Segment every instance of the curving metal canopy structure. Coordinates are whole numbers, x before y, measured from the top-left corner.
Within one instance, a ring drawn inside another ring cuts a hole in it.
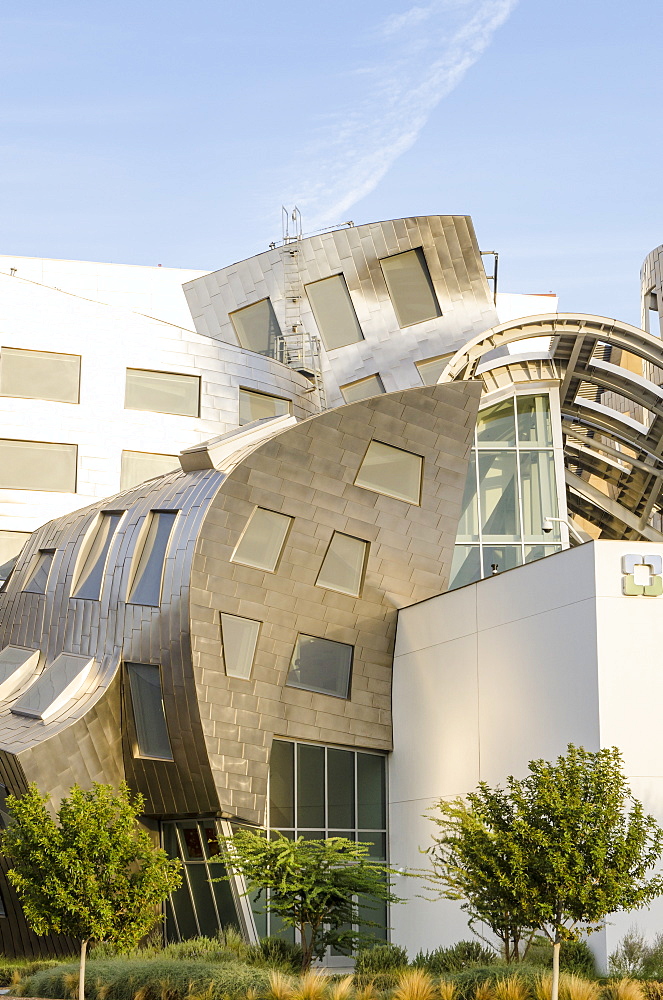
[[[556,313],[517,319],[495,327],[470,340],[450,360],[439,381],[483,380],[485,392],[528,382],[548,382],[558,385],[564,443],[565,471],[569,514],[581,517],[595,527],[597,538],[663,541],[660,528],[663,482],[663,349],[660,339],[628,324],[594,315]]]

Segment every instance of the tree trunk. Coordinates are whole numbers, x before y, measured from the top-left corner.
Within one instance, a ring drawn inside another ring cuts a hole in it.
[[[86,952],[88,941],[88,939],[81,940],[79,976],[79,989],[78,1000],[84,1000],[85,973],[86,961]]]
[[[552,986],[551,993],[551,1000],[558,1000],[559,990],[560,953],[561,941],[557,934],[553,946]]]

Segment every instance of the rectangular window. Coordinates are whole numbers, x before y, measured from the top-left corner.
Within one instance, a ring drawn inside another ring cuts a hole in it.
[[[120,489],[124,490],[132,488],[148,480],[180,469],[178,456],[174,455],[128,451],[122,451]]]
[[[296,818],[297,826],[318,831],[323,835],[325,824],[325,747],[299,743],[297,747],[297,811]]]
[[[270,759],[270,795],[269,799],[270,815],[271,826],[289,829],[294,827],[294,743],[277,740],[273,740]]]
[[[276,512],[256,507],[251,515],[231,557],[231,561],[270,572],[275,571],[294,518]]]
[[[127,368],[126,375],[125,408],[139,410],[198,417],[200,402],[200,376],[192,375]]]
[[[344,277],[340,274],[307,284],[305,288],[322,340],[327,351],[334,350],[364,339]]]
[[[290,400],[255,391],[239,388],[239,425],[243,426],[257,420],[290,414]]]
[[[385,392],[383,383],[379,374],[375,374],[361,380],[341,386],[341,392],[346,403],[356,402]]]
[[[72,584],[72,597],[99,600],[105,566],[109,549],[115,532],[124,513],[107,511],[101,513],[84,544],[79,563],[81,567]]]
[[[355,479],[355,485],[414,504],[420,504],[423,464],[422,457],[404,450],[372,440]]]
[[[317,586],[353,596],[359,596],[361,592],[365,568],[369,550],[369,543],[365,541],[340,532],[334,532],[325,556],[316,581]]]
[[[481,528],[483,540],[489,543],[520,542],[520,534],[517,474],[517,461],[515,451],[480,451],[478,457],[479,479],[479,501],[482,518]]]
[[[447,366],[453,354],[450,353],[433,359],[415,362],[417,369],[424,385],[433,385],[437,383],[440,376]]]
[[[28,575],[27,582],[23,589],[25,592],[37,594],[45,594],[49,575],[55,551],[56,550],[40,550],[33,560]]]
[[[300,635],[297,640],[286,683],[289,686],[326,694],[345,699],[349,697],[350,680],[353,654],[353,646],[343,643],[312,636]]]
[[[0,352],[0,395],[75,403],[79,403],[80,356],[76,355],[18,349],[3,347]]]
[[[240,309],[229,314],[241,347],[249,351],[270,357],[278,357],[282,334],[269,297]]]
[[[76,444],[59,444],[46,442],[0,439],[0,489],[5,489],[71,493],[76,493],[77,449]]]
[[[528,444],[551,447],[553,443],[549,399],[548,395],[516,396],[517,410],[518,439],[520,444]]]
[[[257,621],[221,612],[221,624],[223,655],[226,675],[249,680],[251,674],[261,623]]]
[[[480,412],[477,418],[477,442],[479,446],[486,444],[494,445],[498,444],[507,447],[515,447],[516,441],[514,398],[510,397]]]
[[[422,247],[380,260],[387,287],[400,327],[406,327],[442,316]]]
[[[27,690],[23,696],[11,706],[11,711],[16,714],[46,721],[61,712],[72,699],[79,695],[92,673],[95,660],[88,656],[69,653],[61,653]]]
[[[168,760],[173,760],[166,719],[163,699],[160,666],[151,664],[126,663],[129,678],[131,699],[139,756]]]
[[[159,606],[161,598],[161,590],[167,550],[170,537],[177,514],[177,511],[154,511],[149,515],[150,520],[139,555],[134,552],[134,562],[137,566],[127,603]]]

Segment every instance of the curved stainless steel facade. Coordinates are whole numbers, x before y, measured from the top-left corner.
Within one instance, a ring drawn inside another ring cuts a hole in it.
[[[235,345],[239,341],[229,313],[269,298],[281,331],[289,331],[293,325],[321,343],[321,364],[328,406],[344,402],[339,387],[378,373],[387,392],[422,384],[415,362],[432,359],[455,350],[477,333],[495,325],[497,317],[471,220],[468,216],[423,216],[362,225],[304,238],[186,283],[184,289],[198,333]],[[413,249],[423,253],[441,315],[401,328],[380,262]],[[306,291],[307,284],[336,275],[343,275],[364,339],[326,352]]]
[[[187,453],[182,460],[190,471],[170,474],[48,524],[32,535],[0,597],[0,658],[8,645],[39,651],[38,667],[0,702],[0,751],[16,773],[7,786],[18,793],[32,779],[56,801],[75,783],[117,782],[124,777],[145,796],[147,816],[225,815],[259,823],[264,814],[268,760],[273,735],[388,750],[391,745],[390,683],[396,608],[441,592],[446,586],[481,387],[471,383],[415,389],[381,396],[333,410],[296,424],[288,417],[246,431]],[[297,637],[302,633],[354,646],[352,686],[347,700],[284,685]],[[159,664],[172,761],[149,759],[137,753],[131,700],[123,663]],[[410,503],[355,485],[355,476],[373,439],[424,458],[421,503]],[[272,574],[229,561],[235,545],[256,505],[293,518],[280,564]],[[11,710],[64,652],[94,661],[90,676],[51,717],[31,718]],[[133,605],[127,599],[150,517],[153,512],[178,511],[166,551],[160,606]],[[317,574],[334,530],[365,540],[370,546],[362,595],[354,598],[315,585]],[[72,597],[72,588],[91,529],[103,510],[122,515],[109,547],[99,601]],[[250,680],[226,676],[219,625],[221,612],[262,622]],[[26,591],[40,552],[53,555],[43,594]]]

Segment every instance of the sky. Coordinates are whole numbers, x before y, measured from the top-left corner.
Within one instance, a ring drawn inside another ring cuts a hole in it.
[[[0,8],[0,182],[2,253],[215,270],[265,249],[281,235],[281,205],[300,206],[305,233],[350,220],[359,223],[424,214],[469,214],[483,250],[499,250],[501,291],[558,293],[563,311],[591,312],[639,324],[639,271],[646,253],[663,242],[661,87],[663,4],[633,0],[339,0],[333,2],[244,0],[131,0],[27,0]]]

